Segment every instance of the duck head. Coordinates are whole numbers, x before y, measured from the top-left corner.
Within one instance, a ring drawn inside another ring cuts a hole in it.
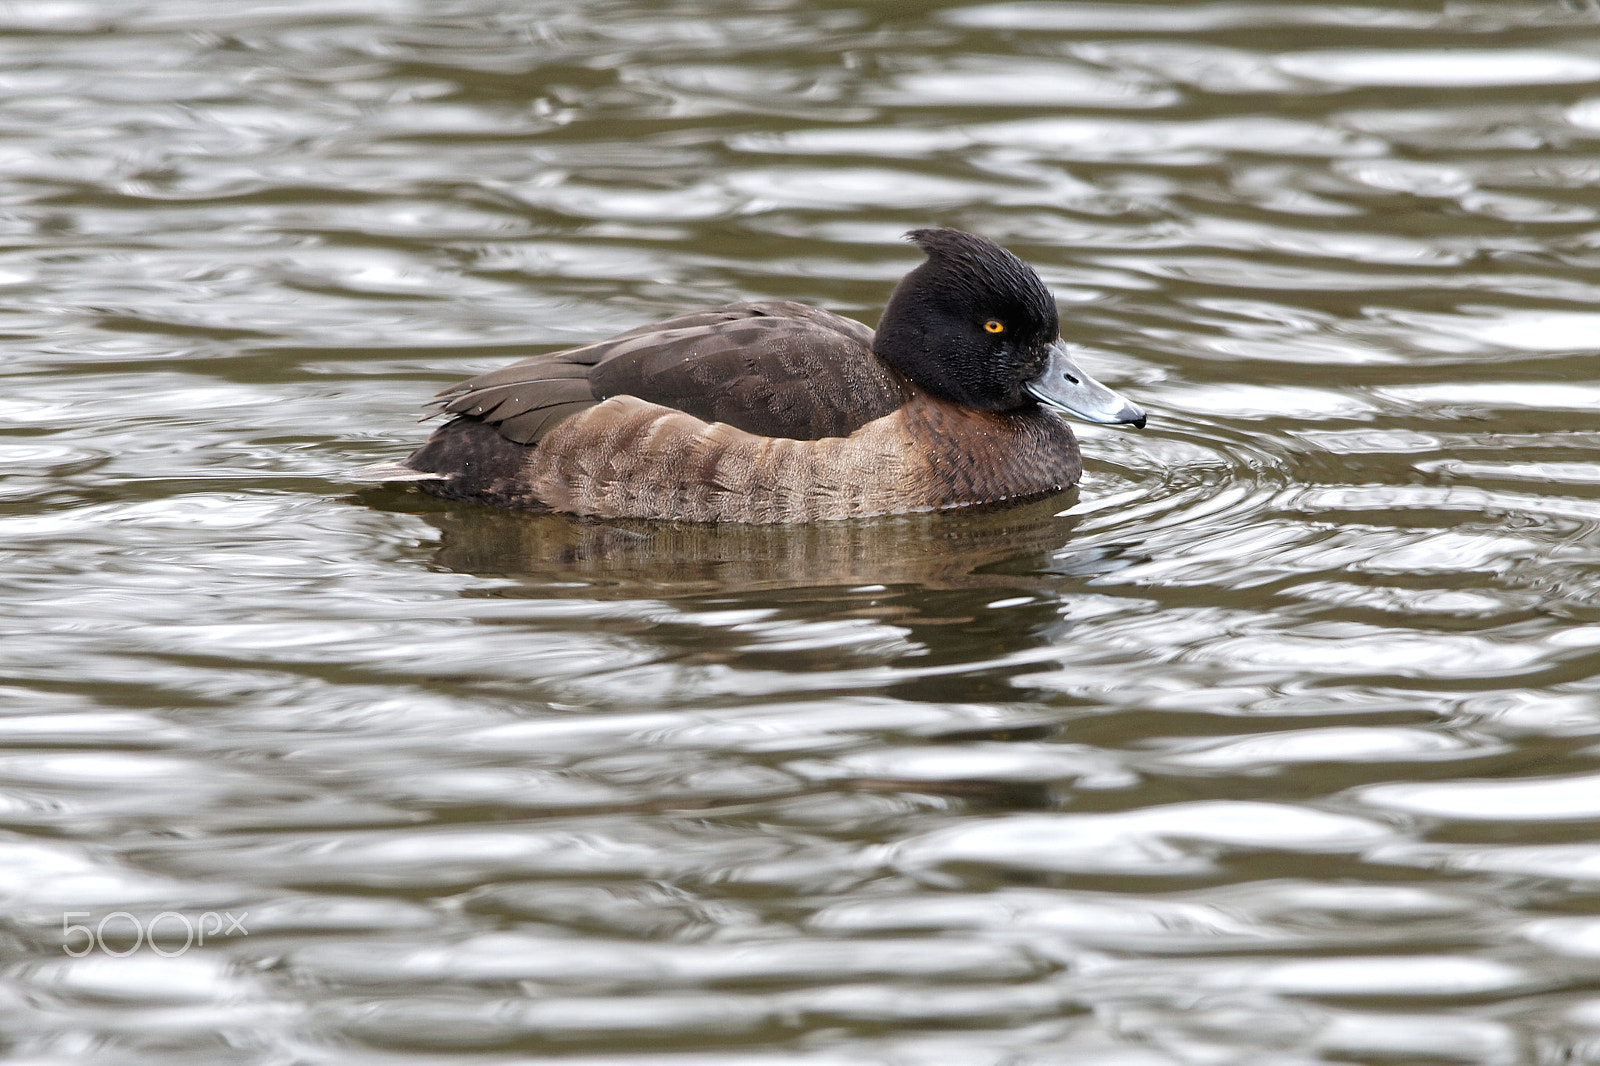
[[[1144,411],[1083,372],[1060,337],[1055,301],[1033,268],[990,241],[962,231],[942,228],[913,230],[906,236],[927,254],[927,260],[909,273],[893,291],[875,334],[874,351],[878,356],[932,395],[972,408],[989,411],[1010,411],[1041,404],[1095,423],[1145,425]]]

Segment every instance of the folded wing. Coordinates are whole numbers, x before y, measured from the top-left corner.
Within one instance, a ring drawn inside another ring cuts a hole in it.
[[[864,325],[823,310],[782,300],[727,305],[640,327],[595,344],[530,358],[463,382],[440,395],[442,410],[491,424],[505,440],[532,446],[567,418],[610,397],[627,395],[685,412],[708,422],[723,422],[760,436],[811,440],[845,435],[901,407],[911,394],[907,383],[871,354],[872,331]]]

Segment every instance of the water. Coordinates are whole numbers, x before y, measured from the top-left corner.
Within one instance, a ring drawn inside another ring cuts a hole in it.
[[[0,626],[0,1055],[20,1063],[1044,1064],[1600,1063],[1600,162],[1600,11],[1585,2],[716,4],[341,1],[37,0],[0,5]],[[802,529],[583,524],[444,504],[403,490],[354,491],[339,471],[402,455],[426,434],[418,406],[439,387],[518,357],[723,300],[793,297],[873,320],[893,281],[919,259],[898,234],[934,222],[982,232],[1039,265],[1094,373],[1150,410],[1148,430],[1080,429],[1089,470],[1075,494],[995,515],[902,517]]]

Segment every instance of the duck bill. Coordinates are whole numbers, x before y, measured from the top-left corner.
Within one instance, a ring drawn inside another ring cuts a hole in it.
[[[1146,424],[1146,416],[1142,409],[1085,373],[1075,362],[1067,345],[1059,339],[1050,347],[1050,360],[1044,372],[1025,386],[1028,392],[1046,406],[1092,423],[1109,424],[1130,424],[1141,429]]]

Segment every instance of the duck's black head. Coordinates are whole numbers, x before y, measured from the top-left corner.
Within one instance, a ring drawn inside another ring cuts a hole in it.
[[[1019,258],[990,241],[957,229],[915,229],[906,236],[929,256],[900,282],[891,296],[878,326],[873,347],[878,356],[932,395],[969,407],[989,411],[1012,411],[1042,402],[1095,421],[1143,424],[1144,416],[1138,409],[1079,371],[1059,338],[1059,319],[1054,299],[1036,272]]]

